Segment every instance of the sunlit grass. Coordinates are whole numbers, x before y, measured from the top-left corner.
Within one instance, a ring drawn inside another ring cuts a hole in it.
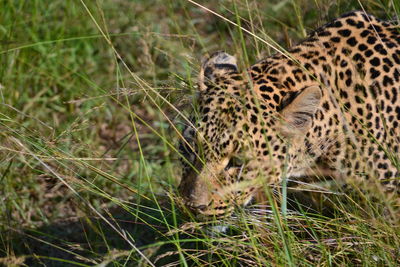
[[[5,1],[0,4],[0,54],[2,66],[0,70],[0,264],[33,266],[43,264],[58,266],[75,265],[157,266],[167,264],[179,266],[246,266],[250,265],[295,266],[399,266],[400,222],[386,219],[394,207],[363,192],[349,198],[335,183],[306,184],[316,205],[311,208],[295,202],[282,214],[280,188],[266,188],[264,194],[269,206],[261,204],[238,210],[233,218],[215,222],[198,222],[180,210],[176,193],[180,172],[177,144],[181,138],[180,131],[193,109],[192,103],[196,93],[196,78],[202,55],[221,49],[236,55],[243,69],[260,58],[285,49],[302,39],[310,30],[347,11],[361,9],[359,1],[220,1],[216,4],[200,1]],[[367,11],[381,17],[394,18],[400,9],[395,1],[369,1],[361,4]],[[322,213],[327,209],[331,210],[329,216]]]

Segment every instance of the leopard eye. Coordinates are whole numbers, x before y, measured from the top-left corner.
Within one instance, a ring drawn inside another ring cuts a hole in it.
[[[227,170],[231,168],[239,168],[243,166],[244,165],[244,161],[238,157],[236,156],[232,156],[234,157],[231,157],[226,167],[225,166],[225,170]]]

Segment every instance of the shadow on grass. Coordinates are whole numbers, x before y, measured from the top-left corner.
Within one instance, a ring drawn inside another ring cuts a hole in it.
[[[164,235],[168,232],[167,224],[173,225],[173,216],[167,216],[167,208],[160,211],[154,202],[141,202],[140,209],[132,208],[129,212],[120,207],[116,207],[101,215],[107,219],[105,220],[97,216],[88,216],[62,220],[34,229],[21,229],[16,226],[3,236],[4,244],[8,244],[8,249],[0,250],[0,259],[9,259],[0,263],[7,265],[18,265],[22,263],[28,266],[91,266],[95,265],[106,266],[117,263],[135,266],[145,261],[118,232],[125,234],[132,243],[138,248],[157,266],[161,266],[174,263],[179,265],[179,254],[173,240],[179,240],[179,247],[186,251],[207,251],[207,245],[201,237],[195,242],[192,237],[180,234],[173,237]],[[116,227],[118,231],[108,224],[106,220]],[[182,214],[176,214],[177,218],[183,218]],[[182,221],[176,221],[177,225],[181,225]],[[164,203],[163,207],[168,207],[168,203]],[[89,211],[83,214],[91,214]],[[210,255],[206,255],[209,261]]]
[[[162,211],[152,202],[142,202],[139,208],[131,208],[129,212],[119,207],[114,208],[102,214],[107,219],[105,220],[97,216],[88,216],[56,222],[36,229],[14,229],[1,236],[2,245],[7,244],[0,252],[0,259],[9,258],[8,262],[2,262],[6,265],[19,266],[15,263],[22,263],[28,266],[129,266],[149,266],[145,261],[118,232],[124,233],[141,252],[156,266],[179,266],[181,261],[177,246],[183,252],[189,266],[197,265],[201,262],[218,262],[218,254],[209,251],[211,239],[195,233],[185,235],[181,234],[165,235],[169,230],[167,225],[174,229],[178,229],[183,223],[183,214],[175,214],[176,222],[169,210],[170,203],[164,202]],[[309,215],[316,214],[323,214],[329,217],[334,217],[334,209],[325,205],[319,206],[319,201],[313,200],[311,195],[296,191],[289,193],[289,208]],[[307,231],[297,231],[299,239],[312,240]],[[240,236],[240,233],[228,231],[227,236]],[[116,230],[108,224],[106,220],[116,226]],[[91,212],[84,212],[85,215]]]
[[[164,233],[168,232],[167,223],[172,225],[173,220],[172,216],[166,216],[167,212],[159,210],[155,204],[150,202],[142,203],[140,208],[129,212],[119,207],[113,209],[102,215],[117,228],[118,232],[99,216],[86,217],[64,220],[34,229],[23,229],[13,228],[3,236],[3,244],[8,244],[4,249],[0,250],[0,259],[3,258],[3,265],[16,265],[16,263],[22,263],[28,266],[68,266],[87,265],[92,266],[100,263],[104,266],[119,262],[126,263],[130,266],[137,266],[140,261],[144,261],[120,233],[126,234],[127,238],[146,255],[153,258],[164,251],[173,249]],[[7,251],[12,251],[13,258]]]

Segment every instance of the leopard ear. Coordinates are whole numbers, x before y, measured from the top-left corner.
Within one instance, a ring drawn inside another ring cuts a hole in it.
[[[198,80],[199,90],[204,92],[208,87],[208,85],[218,82],[216,80],[217,77],[221,77],[225,74],[238,71],[237,62],[235,57],[221,51],[217,52],[213,53],[210,57],[202,59],[202,65],[200,71]]]
[[[281,111],[281,115],[283,119],[282,128],[282,133],[288,137],[296,135],[303,134],[307,133],[310,127],[315,114],[320,104],[321,96],[322,98],[321,90],[319,86],[311,86],[304,89],[285,107]]]

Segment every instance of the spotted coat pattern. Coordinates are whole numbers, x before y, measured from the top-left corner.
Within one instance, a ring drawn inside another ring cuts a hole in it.
[[[183,132],[184,140],[181,145],[181,152],[185,156],[182,180],[179,189],[187,206],[196,213],[205,216],[228,214],[232,211],[234,204],[242,205],[248,203],[257,189],[267,184],[278,184],[284,175],[293,178],[301,176],[319,174],[332,176],[337,179],[354,179],[362,181],[377,181],[387,193],[399,191],[399,168],[400,138],[400,40],[399,27],[359,11],[346,14],[311,33],[307,39],[283,53],[278,53],[251,66],[248,71],[240,74],[234,57],[222,52],[215,53],[203,62],[199,79],[198,117],[191,126],[186,127]]]

